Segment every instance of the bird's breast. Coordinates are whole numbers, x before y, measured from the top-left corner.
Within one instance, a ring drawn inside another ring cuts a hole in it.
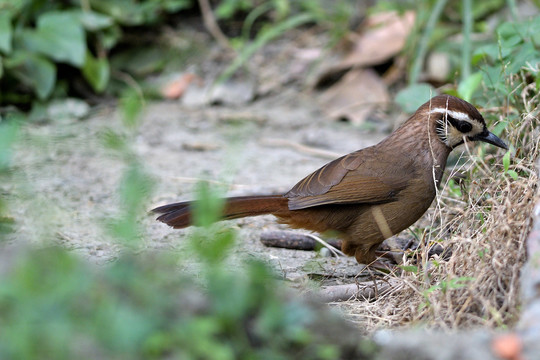
[[[388,236],[388,231],[380,226],[385,221],[390,230],[391,234],[395,234],[409,227],[421,217],[430,206],[436,194],[435,186],[433,178],[430,183],[421,178],[411,180],[406,188],[399,193],[397,201],[379,205],[372,210],[370,214],[376,224],[379,231],[386,239]]]

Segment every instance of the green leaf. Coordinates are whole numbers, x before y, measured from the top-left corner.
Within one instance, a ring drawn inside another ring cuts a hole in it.
[[[115,24],[115,25],[105,29],[100,32],[100,37],[102,45],[105,49],[112,49],[119,41],[123,34],[122,33],[121,27]]]
[[[140,76],[148,76],[148,75],[162,70],[170,59],[171,54],[170,49],[162,46],[143,45],[139,46],[133,46],[128,49],[116,52],[110,61],[113,68],[123,70],[133,75]]]
[[[110,17],[106,15],[91,11],[82,11],[79,10],[71,12],[71,13],[78,17],[81,23],[86,30],[91,31],[96,31],[104,29],[109,27],[114,24],[114,20]]]
[[[494,61],[498,59],[499,55],[499,48],[498,44],[488,44],[478,47],[473,53],[473,57],[472,59],[473,65],[478,63],[482,58],[487,57],[490,59],[488,60]]]
[[[516,171],[512,170],[508,170],[507,173],[510,177],[512,177],[513,180],[517,180],[518,179],[518,175]]]
[[[108,60],[105,58],[95,59],[89,51],[87,51],[86,59],[83,67],[82,72],[85,78],[92,87],[96,92],[100,93],[104,91],[109,81],[110,75],[110,69]]]
[[[122,25],[134,26],[152,22],[159,18],[161,3],[161,1],[144,1],[122,0],[117,0],[113,1],[109,0],[91,0],[92,8],[100,13],[106,14],[114,19]]]
[[[518,30],[516,23],[512,22],[505,22],[498,26],[498,27],[496,31],[499,38],[502,39],[509,39],[517,37],[521,37]]]
[[[49,60],[40,55],[25,51],[18,51],[8,58],[5,59],[5,65],[6,69],[11,69],[14,75],[25,84],[34,88],[39,98],[44,99],[50,95],[54,87],[56,80],[56,66]]]
[[[25,7],[29,5],[27,4],[31,2],[27,0],[0,0],[0,8],[2,12],[7,14],[12,18],[16,17],[14,16],[19,16],[21,11]]]
[[[503,120],[498,123],[492,129],[492,133],[496,135],[496,136],[500,136],[502,134],[503,130],[505,130],[508,124],[508,121],[504,120]]]
[[[16,142],[19,126],[16,121],[10,121],[8,122],[0,122],[0,171],[2,171],[9,167],[11,158],[12,150],[12,145]]]
[[[0,51],[6,54],[10,53],[12,49],[12,28],[10,16],[6,13],[0,13]]]
[[[430,85],[426,84],[413,84],[398,92],[396,96],[396,101],[402,108],[402,109],[408,113],[414,113],[418,107],[419,107],[424,103],[437,94],[436,90]]]
[[[180,11],[180,10],[189,8],[193,5],[191,0],[165,0],[162,3],[163,8],[168,12],[171,13]]]
[[[16,35],[15,39],[20,47],[33,52],[38,52],[45,55],[58,62],[65,62],[80,68],[85,63],[86,49],[86,43],[84,30],[80,21],[76,15],[70,13],[56,12],[49,12],[42,15],[38,18],[36,30],[23,29]]]
[[[409,266],[399,265],[398,267],[402,269],[407,272],[418,273],[418,267],[416,266]]]
[[[218,79],[218,82],[223,82],[231,76],[252,56],[256,53],[256,51],[275,38],[283,34],[288,30],[305,24],[314,21],[314,16],[304,13],[292,17],[271,27],[261,30],[254,42],[245,47],[235,59],[232,64],[228,67]]]
[[[37,101],[33,101],[31,110],[27,118],[29,122],[42,123],[47,121],[50,119],[49,115],[47,111],[47,103],[44,101],[39,101],[35,100]]]
[[[453,179],[450,179],[448,183],[448,188],[451,194],[458,198],[460,198],[462,197],[462,193],[460,185],[456,183],[457,182]]]
[[[198,229],[194,236],[193,240],[191,244],[199,256],[210,263],[216,264],[221,260],[225,258],[229,250],[231,249],[235,242],[235,232],[231,229],[225,229],[215,233],[209,228],[205,229]]]
[[[153,184],[152,180],[148,174],[135,164],[130,166],[130,167],[124,174],[119,192],[123,204],[128,212],[139,210],[142,205],[144,200],[152,190]]]
[[[251,5],[250,1],[242,0],[229,0],[227,1],[221,1],[219,5],[215,11],[215,16],[219,19],[229,19],[234,16],[234,14],[241,11],[248,11]]]
[[[472,74],[459,84],[458,88],[458,92],[461,98],[467,101],[470,101],[472,96],[475,92],[481,83],[483,77],[481,72],[477,72]]]
[[[121,110],[123,114],[123,121],[126,126],[130,128],[133,128],[137,126],[140,118],[141,113],[144,107],[144,100],[134,89],[129,89],[124,92],[120,100]]]
[[[99,137],[102,143],[105,147],[115,151],[126,151],[127,148],[126,137],[118,133],[111,129],[107,129],[101,133]]]
[[[508,38],[500,38],[500,39],[499,43],[503,51],[507,49],[512,50],[522,42],[524,40],[518,35],[514,35]]]
[[[536,65],[539,61],[539,54],[535,47],[530,43],[526,43],[519,47],[519,50],[511,55],[511,60],[507,69],[507,74],[514,74],[518,72],[523,67],[527,66],[528,63]]]
[[[197,200],[193,206],[193,221],[197,226],[208,227],[215,222],[220,220],[225,203],[218,190],[220,189],[211,188],[207,182],[199,182],[197,185]]]
[[[510,161],[511,151],[507,151],[505,155],[503,157],[503,161],[504,171],[507,172],[509,171]]]
[[[505,87],[505,76],[503,71],[501,67],[495,66],[486,66],[482,68],[484,81],[484,84],[490,89],[503,93],[508,90]]]

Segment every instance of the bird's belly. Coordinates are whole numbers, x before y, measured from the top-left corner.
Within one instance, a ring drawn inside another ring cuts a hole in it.
[[[385,239],[404,230],[416,222],[426,211],[429,207],[433,199],[435,194],[430,192],[426,192],[422,194],[417,193],[412,199],[401,199],[394,202],[371,206],[359,216],[355,222],[346,230],[348,246],[352,250],[347,252],[353,252],[354,248],[360,246],[365,249],[371,248],[372,250]]]
[[[342,234],[343,243],[342,250],[349,255],[355,255],[360,263],[366,263],[375,258],[374,251],[383,240],[406,229],[419,219],[429,207],[435,195],[435,190],[427,192],[425,185],[420,192],[412,188],[405,190],[397,201],[375,205],[357,204],[342,204],[326,205],[298,210],[294,210],[282,215],[276,214],[282,223],[286,223],[293,227],[309,229],[320,232],[335,230]]]
[[[363,235],[364,238],[370,238],[383,240],[406,229],[417,221],[426,211],[432,202],[427,202],[407,203],[397,202],[371,206],[369,211],[364,214],[354,225],[354,230],[357,235]]]

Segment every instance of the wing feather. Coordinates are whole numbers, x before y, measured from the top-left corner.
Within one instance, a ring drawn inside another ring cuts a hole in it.
[[[412,175],[412,166],[402,161],[396,161],[395,156],[386,163],[375,156],[374,148],[367,148],[344,156],[325,165],[297,183],[285,196],[289,199],[288,206],[290,210],[296,210],[328,204],[358,204],[363,203],[367,204],[384,203],[397,200],[398,193],[405,188]],[[411,169],[410,171],[400,171],[398,175],[390,169],[395,169],[396,162],[403,169]]]

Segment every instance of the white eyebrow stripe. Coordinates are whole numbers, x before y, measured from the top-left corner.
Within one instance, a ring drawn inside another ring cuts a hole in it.
[[[469,116],[465,113],[447,109],[445,108],[434,108],[428,113],[445,113],[450,116],[456,119],[461,120],[466,120],[470,121],[471,120]]]

